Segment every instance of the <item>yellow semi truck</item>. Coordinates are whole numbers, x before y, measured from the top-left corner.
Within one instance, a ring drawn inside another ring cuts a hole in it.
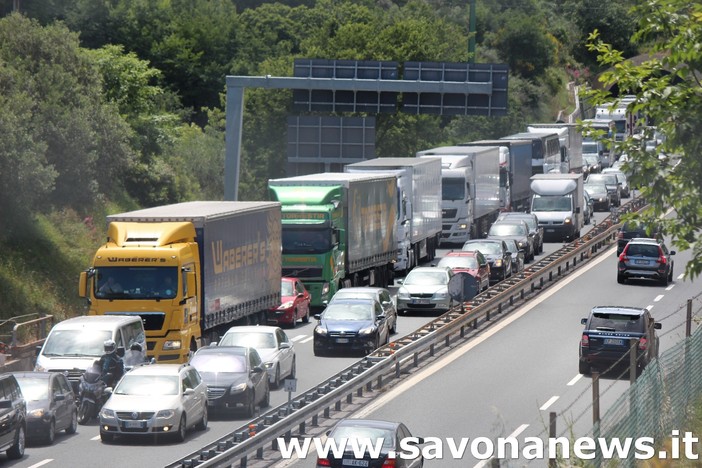
[[[87,298],[90,315],[117,314],[132,314],[141,316],[147,336],[147,356],[161,362],[186,363],[190,354],[203,344],[215,340],[231,326],[241,324],[265,323],[267,310],[280,305],[281,261],[281,206],[275,202],[225,202],[208,201],[182,203],[151,208],[108,216],[107,241],[97,250],[89,269],[81,273],[79,283],[79,296]]]

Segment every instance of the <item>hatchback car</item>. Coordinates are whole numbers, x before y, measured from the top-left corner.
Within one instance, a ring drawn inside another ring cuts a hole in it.
[[[412,453],[403,453],[400,443],[403,439],[408,443],[415,445],[424,443],[423,438],[413,436],[403,423],[377,420],[351,419],[342,419],[328,432],[328,437],[335,441],[336,446],[340,448],[345,444],[343,452],[330,454],[325,458],[318,458],[315,466],[336,468],[347,467],[357,467],[380,468],[386,467],[405,468],[420,468],[423,464],[423,458],[419,449],[416,450],[417,456]],[[380,449],[376,455],[366,451],[361,457],[354,453],[353,446],[361,447],[368,443],[381,445]]]
[[[449,281],[453,275],[451,268],[445,267],[415,267],[404,280],[397,280],[400,285],[397,294],[397,309],[400,314],[414,311],[425,312],[445,312],[452,308],[453,301],[448,292]]]
[[[439,267],[450,267],[454,273],[464,272],[469,274],[475,278],[478,284],[478,292],[486,290],[490,285],[490,267],[488,262],[484,255],[479,251],[450,251],[442,258],[437,265]]]
[[[628,221],[623,223],[618,232],[617,237],[617,257],[621,254],[627,244],[631,239],[638,238],[660,238],[660,231],[656,226],[643,224],[644,223],[633,221]]]
[[[673,279],[673,274],[674,264],[672,258],[676,251],[669,251],[663,242],[657,239],[645,238],[639,238],[629,241],[620,255],[618,261],[617,280],[621,285],[631,278],[644,278],[658,280],[662,285],[667,286]]]
[[[385,288],[373,287],[352,287],[339,290],[335,293],[330,302],[341,299],[356,298],[371,298],[377,300],[383,309],[383,313],[391,334],[397,332],[397,311],[396,306],[389,291]]]
[[[525,263],[534,259],[535,255],[534,236],[530,233],[529,228],[525,221],[521,220],[502,220],[504,221],[495,222],[488,231],[487,239],[512,239],[516,241],[519,249],[523,249],[525,253]]]
[[[538,218],[534,213],[512,212],[504,212],[498,216],[497,221],[519,219],[525,221],[529,228],[529,234],[533,237],[535,254],[539,254],[543,252],[544,232],[543,226],[539,226]]]
[[[199,430],[206,430],[208,422],[207,401],[207,387],[194,367],[186,364],[153,364],[135,368],[124,375],[99,413],[100,437],[103,442],[112,442],[116,436],[171,436],[180,442],[184,441],[189,428],[194,427]]]
[[[648,310],[644,308],[615,306],[598,306],[591,310],[589,317],[581,319],[581,323],[586,326],[581,336],[579,356],[579,373],[589,375],[592,367],[602,367],[606,366],[604,370],[614,365],[627,366],[630,362],[630,340],[638,340],[637,351],[637,371],[639,372],[658,355],[659,341],[655,331],[661,328],[661,324],[655,321]]]
[[[293,343],[285,332],[280,327],[270,326],[236,326],[232,327],[224,334],[219,342],[220,346],[241,346],[255,348],[263,362],[263,367],[267,371],[270,383],[275,388],[279,388],[283,378],[294,378],[296,374],[296,355]]]
[[[604,184],[600,183],[589,183],[584,185],[584,191],[591,197],[593,210],[603,212],[609,211],[611,206],[613,205],[611,195]]]
[[[508,250],[511,255],[512,263],[512,274],[520,273],[524,268],[524,252],[518,248],[515,240],[511,239],[506,239],[505,242]]]
[[[191,358],[190,363],[200,374],[207,387],[207,402],[208,408],[221,412],[243,409],[244,415],[249,418],[254,417],[256,404],[262,407],[268,407],[270,403],[270,385],[260,357],[255,349],[241,346],[211,346],[200,348]]]
[[[284,277],[281,280],[281,305],[268,311],[268,322],[278,325],[287,325],[294,329],[299,319],[304,323],[309,323],[310,319],[310,303],[311,297],[304,285],[299,279]]]
[[[333,350],[359,351],[368,354],[389,341],[389,330],[382,307],[375,299],[361,298],[353,299],[339,299],[330,303],[321,314],[316,314],[315,318],[320,321],[314,330],[313,339],[313,349],[315,356],[322,356]]]
[[[68,434],[76,433],[78,421],[75,396],[70,383],[64,373],[52,372],[16,372],[13,373],[19,384],[27,405],[27,442],[32,443],[38,442],[48,444],[53,444],[57,432],[64,431]]]
[[[464,251],[479,251],[485,256],[489,263],[491,275],[491,281],[495,282],[506,279],[512,275],[512,271],[511,267],[512,263],[511,256],[504,241],[495,239],[475,239],[466,241],[462,249]]]
[[[26,424],[27,406],[20,387],[14,375],[9,373],[0,374],[0,422],[0,451],[5,451],[8,459],[19,459],[23,457],[25,452],[26,434],[27,429]]]

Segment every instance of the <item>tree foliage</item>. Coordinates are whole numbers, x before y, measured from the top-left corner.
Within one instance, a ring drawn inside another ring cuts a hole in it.
[[[590,35],[589,49],[597,53],[600,64],[609,67],[600,77],[605,90],[592,93],[595,103],[602,103],[614,99],[606,89],[616,84],[621,95],[635,95],[635,101],[629,105],[629,111],[641,113],[655,123],[666,139],[656,152],[644,151],[639,139],[629,138],[617,149],[631,155],[627,168],[633,172],[632,183],[642,186],[641,192],[651,206],[637,218],[662,224],[664,232],[672,236],[674,245],[680,249],[692,248],[693,260],[686,266],[686,275],[694,277],[702,273],[702,243],[698,242],[702,229],[702,121],[699,114],[702,107],[702,49],[702,3],[686,0],[652,0],[636,6],[631,12],[638,21],[638,30],[633,37],[633,42],[648,46],[651,52],[648,59],[639,64],[626,60],[624,52],[603,41],[597,30]],[[675,216],[660,220],[671,206],[675,211]]]

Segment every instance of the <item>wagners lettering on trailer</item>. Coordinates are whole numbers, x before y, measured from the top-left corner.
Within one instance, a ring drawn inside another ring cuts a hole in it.
[[[112,257],[108,257],[108,262],[113,263],[136,263],[140,264],[149,263],[163,263],[167,261],[167,260],[163,258],[141,257],[132,257],[126,258]]]
[[[260,232],[257,236],[258,241],[243,245],[225,249],[222,240],[214,241],[211,243],[214,271],[217,274],[256,264],[265,262],[267,251],[267,241],[260,239]]]

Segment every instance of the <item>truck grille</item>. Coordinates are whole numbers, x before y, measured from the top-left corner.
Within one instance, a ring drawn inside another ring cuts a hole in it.
[[[282,269],[282,273],[285,277],[308,278],[321,278],[323,272],[322,268],[293,267],[287,267]]]
[[[457,213],[457,209],[444,209],[446,210],[442,210],[442,218],[446,219],[449,218],[455,218]]]

